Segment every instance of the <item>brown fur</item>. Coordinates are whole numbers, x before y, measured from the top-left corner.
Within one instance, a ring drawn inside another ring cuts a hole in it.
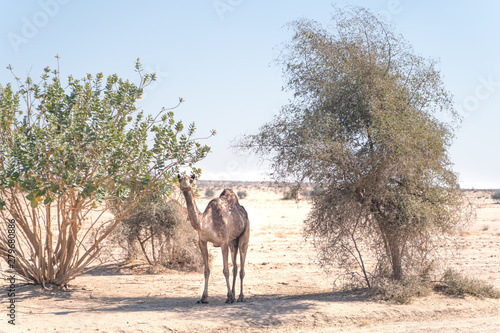
[[[240,290],[238,301],[244,301],[243,290],[243,281],[245,274],[244,268],[249,239],[250,227],[247,211],[239,203],[238,198],[231,189],[225,189],[218,198],[211,200],[202,214],[198,209],[194,199],[194,194],[192,189],[193,177],[183,176],[178,176],[180,187],[185,197],[190,222],[194,229],[198,231],[200,250],[202,254],[204,262],[204,267],[205,285],[203,294],[199,303],[208,303],[208,283],[210,272],[208,265],[208,255],[207,242],[211,242],[215,247],[221,247],[223,259],[223,272],[225,277],[228,292],[226,302],[231,303],[235,300],[235,289],[237,270],[236,258],[239,249],[240,255],[240,277],[241,281]],[[233,281],[232,288],[230,288],[229,281],[228,254],[230,249],[233,266]]]

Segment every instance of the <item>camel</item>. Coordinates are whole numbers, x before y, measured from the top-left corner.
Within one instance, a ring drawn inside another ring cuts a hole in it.
[[[243,206],[240,205],[237,197],[231,189],[224,189],[219,198],[211,200],[203,213],[199,211],[195,202],[192,186],[195,176],[178,175],[180,188],[184,195],[187,207],[189,220],[192,226],[198,233],[199,239],[198,243],[203,258],[204,266],[204,289],[201,299],[196,303],[208,303],[208,284],[210,273],[208,262],[208,255],[207,242],[211,242],[216,247],[221,247],[223,262],[223,273],[226,281],[227,291],[227,298],[226,303],[233,303],[235,300],[235,287],[238,267],[236,262],[238,249],[240,253],[240,294],[237,302],[244,302],[245,300],[243,293],[243,281],[245,274],[245,260],[248,247],[250,231],[250,225],[247,213]],[[228,252],[230,249],[233,266],[233,283],[231,289],[229,282],[229,275]]]

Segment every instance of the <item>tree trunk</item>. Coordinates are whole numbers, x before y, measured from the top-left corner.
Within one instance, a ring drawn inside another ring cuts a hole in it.
[[[390,257],[392,267],[393,279],[396,280],[402,280],[403,276],[402,259],[402,254],[400,250],[399,242],[396,236],[389,237]]]
[[[153,261],[156,265],[157,261],[155,250],[154,237],[155,232],[154,231],[153,226],[150,226],[151,240],[151,245]]]
[[[127,254],[128,260],[133,260],[138,259],[138,255],[140,251],[139,247],[138,246],[138,242],[136,238],[137,233],[139,232],[135,230],[128,232],[127,239]]]
[[[387,223],[388,216],[385,214],[383,209],[380,204],[376,203],[372,208],[372,212],[377,213],[377,222],[384,244],[385,249],[387,256],[390,261],[392,270],[392,278],[395,280],[402,280],[403,276],[402,260],[401,241],[400,236],[396,233],[392,231],[393,229],[390,224]]]

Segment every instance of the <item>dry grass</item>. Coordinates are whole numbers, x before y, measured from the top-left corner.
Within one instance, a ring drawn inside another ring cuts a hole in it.
[[[480,298],[493,298],[497,299],[500,298],[500,291],[496,289],[490,284],[483,281],[467,277],[452,269],[448,269],[444,274],[442,284],[438,285],[437,289],[442,291],[448,295],[460,296],[471,295]]]
[[[415,297],[421,297],[430,295],[432,291],[432,286],[429,281],[423,280],[419,277],[411,277],[404,280],[396,281],[389,279],[384,279],[378,282],[374,289],[375,295],[382,298],[383,300],[394,301],[400,304],[410,304]]]

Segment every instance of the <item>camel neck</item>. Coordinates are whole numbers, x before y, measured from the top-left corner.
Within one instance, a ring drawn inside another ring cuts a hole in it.
[[[183,192],[185,199],[187,207],[189,220],[192,226],[195,230],[201,230],[200,216],[201,214],[197,207],[197,206],[194,199],[194,194],[192,190],[184,192]]]

